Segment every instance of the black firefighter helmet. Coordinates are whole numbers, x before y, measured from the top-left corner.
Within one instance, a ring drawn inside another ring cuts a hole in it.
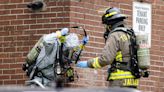
[[[114,7],[107,9],[105,13],[102,17],[102,24],[111,25],[112,25],[117,22],[122,21],[126,18],[128,18],[123,14],[121,14],[120,9],[116,8],[117,7]]]

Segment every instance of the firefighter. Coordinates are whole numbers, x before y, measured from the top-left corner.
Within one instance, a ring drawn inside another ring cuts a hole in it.
[[[139,83],[139,78],[135,78],[137,77],[133,75],[131,70],[129,66],[130,66],[131,63],[129,45],[131,43],[130,40],[130,35],[120,30],[127,28],[128,28],[126,25],[124,20],[127,18],[125,15],[121,14],[120,10],[118,8],[114,7],[107,9],[105,13],[102,17],[102,24],[106,25],[105,26],[106,32],[104,32],[105,44],[104,49],[103,47],[102,55],[101,55],[98,57],[93,58],[86,61],[79,61],[76,65],[77,67],[86,68],[92,68],[96,69],[101,68],[107,65],[108,65],[112,66],[108,69],[108,80],[111,87],[124,87],[137,88],[137,87]],[[115,31],[118,29],[119,29],[119,31]]]
[[[89,38],[86,36],[82,39],[82,43],[79,42],[79,39],[77,34],[69,32],[69,28],[64,28],[59,31],[58,31],[48,34],[43,35],[28,54],[26,60],[27,61],[23,64],[22,68],[26,73],[30,80],[26,81],[26,85],[35,85],[39,86],[43,88],[52,86],[51,84],[54,80],[56,83],[56,87],[61,87],[61,83],[64,82],[69,82],[74,81],[73,73],[73,69],[70,64],[73,62],[71,61],[75,61],[80,54],[79,52],[80,52],[82,44],[84,46]],[[66,75],[66,79],[64,79],[65,77]]]

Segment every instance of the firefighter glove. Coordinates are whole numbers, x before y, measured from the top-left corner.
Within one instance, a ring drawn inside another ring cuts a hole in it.
[[[84,38],[83,36],[82,42],[83,44],[87,44],[89,40],[89,36],[85,36]]]
[[[88,66],[87,61],[78,61],[76,65],[77,67],[84,68],[88,68]]]

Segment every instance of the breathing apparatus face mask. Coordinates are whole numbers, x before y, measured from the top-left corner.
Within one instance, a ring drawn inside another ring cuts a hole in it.
[[[111,25],[105,25],[105,27],[106,31],[105,31],[103,36],[105,40],[106,41],[111,30]]]
[[[66,37],[66,43],[65,41],[63,50],[64,58],[65,60],[69,60],[73,61],[76,60],[77,57],[80,50],[79,44],[80,46],[79,41],[79,39],[77,35],[78,34],[72,33],[67,36]]]

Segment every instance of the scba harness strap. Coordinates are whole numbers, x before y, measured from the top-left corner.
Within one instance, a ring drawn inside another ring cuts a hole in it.
[[[118,54],[115,59],[111,66],[111,68],[109,68],[109,73],[107,81],[108,80],[115,80],[119,79],[134,78],[140,78],[141,76],[139,70],[138,64],[137,53],[138,46],[136,42],[136,35],[135,35],[133,30],[129,28],[121,27],[117,27],[119,28],[116,28],[109,33],[109,35],[113,33],[114,32],[119,32],[117,31],[123,32],[129,35],[130,36],[129,40],[130,40],[129,50],[130,54],[130,62],[122,62],[121,55],[122,57],[121,51],[118,51],[117,54]]]

